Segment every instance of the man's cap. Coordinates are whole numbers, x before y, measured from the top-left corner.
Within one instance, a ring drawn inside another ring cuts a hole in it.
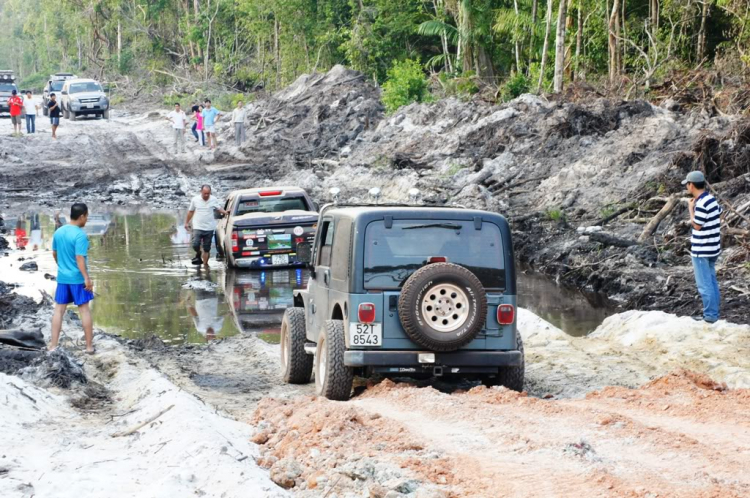
[[[700,183],[705,182],[705,178],[704,174],[700,171],[692,171],[687,174],[686,178],[682,181],[682,185],[686,185],[688,183]]]
[[[11,95],[17,95],[17,90],[13,89],[11,93],[13,94]]]

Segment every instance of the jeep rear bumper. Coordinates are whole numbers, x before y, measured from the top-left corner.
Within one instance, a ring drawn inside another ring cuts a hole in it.
[[[518,351],[461,351],[441,353],[437,352],[411,351],[383,351],[361,350],[349,350],[344,353],[344,365],[351,367],[417,367],[493,367],[520,366],[522,362],[522,353]],[[420,354],[434,354],[435,362],[420,361]]]

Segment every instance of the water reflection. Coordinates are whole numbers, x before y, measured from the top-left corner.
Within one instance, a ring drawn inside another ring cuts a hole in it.
[[[598,295],[585,295],[577,291],[563,288],[541,275],[526,274],[519,272],[517,277],[518,295],[518,305],[527,309],[561,329],[568,334],[574,336],[584,336],[593,331],[603,320],[617,311]]]

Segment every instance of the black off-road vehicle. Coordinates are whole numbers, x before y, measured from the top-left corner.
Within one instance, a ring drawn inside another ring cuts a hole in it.
[[[523,389],[524,361],[522,340],[516,329],[516,280],[510,229],[505,218],[499,214],[469,209],[405,206],[328,206],[321,212],[312,253],[307,256],[312,273],[307,289],[295,291],[294,307],[285,310],[281,331],[281,363],[285,382],[308,383],[314,370],[317,393],[330,399],[344,400],[350,397],[354,375],[367,376],[376,373],[387,376],[456,376],[478,378],[488,385],[503,385],[515,390]]]

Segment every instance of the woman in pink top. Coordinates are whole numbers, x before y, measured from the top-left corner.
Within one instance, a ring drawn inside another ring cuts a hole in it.
[[[192,132],[196,139],[196,141],[200,143],[200,145],[205,146],[205,135],[203,131],[203,118],[201,113],[203,109],[203,105],[193,105],[192,110],[196,121],[192,127]]]

